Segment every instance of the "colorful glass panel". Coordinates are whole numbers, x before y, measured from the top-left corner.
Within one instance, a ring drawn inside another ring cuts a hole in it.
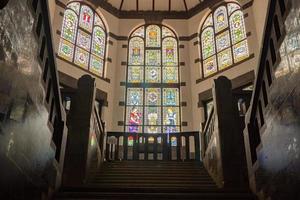
[[[169,29],[165,27],[162,27],[162,38],[169,37],[169,36],[174,37],[175,37],[174,33]]]
[[[178,83],[179,79],[178,70],[178,52],[177,41],[173,32],[164,26],[160,27],[156,25],[141,26],[133,32],[129,41],[128,55],[127,82],[130,83],[141,83],[128,85],[127,89],[136,91],[140,90],[145,92],[143,93],[135,94],[135,93],[127,90],[126,102],[126,118],[125,131],[137,133],[160,133],[164,130],[165,133],[170,132],[180,132],[179,99],[179,88],[174,84],[166,85],[172,83]],[[164,80],[162,81],[162,73],[164,73]],[[164,101],[164,105],[162,101],[162,97],[164,95]],[[161,39],[161,34],[163,34],[163,42]],[[144,44],[144,37],[145,36],[146,41]]]
[[[92,53],[102,58],[104,58],[105,48],[106,40],[105,42],[106,36],[105,32],[102,28],[98,27],[95,27],[93,31],[92,51]]]
[[[232,3],[228,3],[227,6],[228,10],[228,14],[230,15],[235,11],[240,9],[240,6],[238,4]]]
[[[69,8],[76,12],[77,16],[78,14],[79,16],[80,4],[79,2],[73,2],[69,4],[68,4],[67,8]]]
[[[155,66],[161,65],[161,51],[159,50],[146,50],[146,65]]]
[[[94,25],[96,26],[99,26],[103,28],[104,30],[105,28],[105,27],[100,17],[96,14],[95,15]]]
[[[75,43],[76,31],[78,23],[78,19],[77,16],[73,10],[67,9],[64,14],[64,17],[63,21],[61,37],[73,43]]]
[[[59,56],[71,62],[72,62],[74,51],[74,45],[71,43],[63,39],[60,40],[60,41],[58,53]]]
[[[178,68],[176,67],[164,67],[163,70],[163,82],[166,83],[178,83],[179,79],[178,81]]]
[[[203,67],[204,77],[206,77],[216,72],[217,72],[217,68],[216,57],[214,56],[211,57],[203,61]]]
[[[212,27],[208,27],[203,31],[201,35],[202,47],[202,55],[203,59],[205,59],[215,54],[215,46],[214,35],[214,31]]]
[[[230,47],[230,38],[229,31],[226,31],[216,36],[216,40],[217,52],[219,52],[229,47]]]
[[[231,33],[232,43],[235,44],[241,41],[246,38],[246,32],[245,28],[243,12],[239,10],[237,11],[236,11],[231,15],[229,21],[230,19],[230,25]]]
[[[164,119],[163,120],[163,124],[169,126],[174,126],[179,125],[179,107],[164,107],[163,110],[163,115]]]
[[[142,27],[141,27],[134,31],[134,34],[133,32],[132,37],[137,36],[144,38],[145,33],[145,29],[143,25]]]
[[[104,56],[106,45],[106,38],[105,27],[101,18],[87,5],[83,5],[79,2],[73,2],[68,4],[64,16],[61,35],[61,39],[58,51],[58,55],[63,58],[71,62],[73,61],[75,64],[88,70],[88,65],[91,72],[100,76],[104,76]],[[93,34],[90,33],[94,27]]]
[[[176,133],[180,132],[180,127],[178,126],[164,126],[163,128],[163,132],[166,133]]]
[[[131,39],[129,43],[129,65],[143,65],[144,63],[144,43],[143,39],[142,39],[138,37],[135,37]]]
[[[81,27],[89,32],[92,32],[93,22],[94,14],[91,8],[85,5],[82,5],[81,8],[79,24],[80,28]]]
[[[179,92],[178,88],[163,88],[163,105],[166,106],[175,106],[179,105]]]
[[[176,147],[177,145],[177,138],[175,137],[171,137],[171,145],[172,147]]]
[[[161,40],[161,36],[160,27],[156,25],[149,25],[146,29],[146,46],[149,47],[160,47]]]
[[[90,66],[90,71],[100,76],[103,76],[104,63],[102,59],[98,58],[97,56],[91,55]]]
[[[143,105],[143,89],[141,88],[127,88],[127,104],[130,105]]]
[[[145,126],[144,131],[145,133],[149,133],[153,134],[157,133],[161,133],[161,126]]]
[[[228,23],[227,10],[225,6],[221,6],[217,8],[214,13],[214,18],[215,32],[217,33],[223,30],[228,27]]]
[[[126,132],[133,133],[142,133],[142,126],[135,126],[133,125],[129,126],[130,125],[126,126]]]
[[[77,41],[77,45],[82,48],[88,51],[90,51],[91,40],[91,36],[83,31],[79,30],[78,29]]]
[[[145,91],[145,105],[146,105],[150,106],[149,105],[153,106],[154,105],[158,106],[161,105],[161,92],[160,88],[146,88]]]
[[[202,29],[204,29],[209,26],[213,26],[213,21],[212,14],[210,14],[205,21],[203,25]]]
[[[143,82],[144,78],[143,80],[143,66],[131,66],[129,67],[128,68],[128,82],[133,83],[139,83]]]
[[[213,13],[208,16],[204,22],[202,27],[202,31],[200,35],[201,43],[202,66],[203,70],[203,77],[206,77],[237,62],[241,61],[249,56],[247,41],[245,43],[241,43],[247,38],[243,13],[239,5],[235,3],[227,3],[227,5],[218,7]]]
[[[162,52],[163,65],[177,65],[178,61],[177,50],[177,42],[175,38],[169,37],[165,39],[164,38],[162,45]]]
[[[143,107],[133,106],[128,106],[127,109],[127,118],[126,122],[128,122],[125,124],[132,126],[134,126],[130,132],[131,132],[136,129],[138,128],[136,126],[142,125],[143,119]]]
[[[161,81],[161,68],[159,67],[146,67],[145,78],[145,82],[150,83],[160,83]]]
[[[134,142],[134,140],[133,136],[129,136],[128,139],[128,146],[133,146]]]
[[[219,70],[223,69],[233,64],[232,57],[231,48],[229,48],[219,53],[218,54],[218,60]]]
[[[245,59],[245,58],[249,57],[248,45],[247,40],[245,40],[233,46],[233,50],[234,60],[235,63]]]
[[[87,69],[89,61],[89,53],[86,51],[78,47],[76,47],[75,56],[74,63],[78,65],[83,68]]]
[[[145,121],[145,125],[155,126],[160,125],[161,125],[161,107],[145,107],[145,118],[144,116]]]

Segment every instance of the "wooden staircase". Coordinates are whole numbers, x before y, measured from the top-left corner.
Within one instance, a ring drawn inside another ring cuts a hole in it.
[[[55,199],[59,200],[82,199],[185,199],[209,199],[246,200],[255,199],[253,195],[248,191],[240,189],[236,190],[226,190],[217,188],[215,184],[203,166],[200,162],[157,161],[126,161],[118,162],[106,162],[100,170],[92,169],[89,176],[89,181],[85,186],[78,188],[64,188],[56,195]]]

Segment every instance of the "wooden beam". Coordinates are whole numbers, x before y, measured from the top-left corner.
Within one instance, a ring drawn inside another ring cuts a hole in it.
[[[188,11],[186,0],[183,0],[186,12]]]
[[[120,4],[119,11],[121,11],[123,6],[124,0],[122,0]]]
[[[152,9],[154,12],[155,8],[155,0],[153,0],[152,3]]]

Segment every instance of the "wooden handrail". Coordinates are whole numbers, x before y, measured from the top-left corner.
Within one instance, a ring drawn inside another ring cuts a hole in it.
[[[207,146],[210,141],[212,133],[212,132],[209,131],[211,126],[215,125],[214,124],[214,122],[213,118],[215,114],[214,108],[212,108],[211,112],[209,114],[208,119],[207,119],[203,130],[204,140],[205,152],[207,147]],[[208,141],[207,139],[208,137]]]

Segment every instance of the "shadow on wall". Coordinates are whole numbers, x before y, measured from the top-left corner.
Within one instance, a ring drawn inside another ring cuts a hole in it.
[[[13,180],[11,174],[14,170],[20,172],[29,179],[36,180],[46,176],[44,173],[46,167],[51,163],[54,156],[54,152],[50,146],[52,136],[47,125],[48,119],[48,112],[43,104],[44,92],[40,83],[40,77],[41,71],[37,61],[37,42],[32,32],[34,20],[27,5],[27,1],[10,0],[6,7],[0,11],[0,109],[0,151],[1,163],[0,184],[7,185],[17,183],[17,180]]]

